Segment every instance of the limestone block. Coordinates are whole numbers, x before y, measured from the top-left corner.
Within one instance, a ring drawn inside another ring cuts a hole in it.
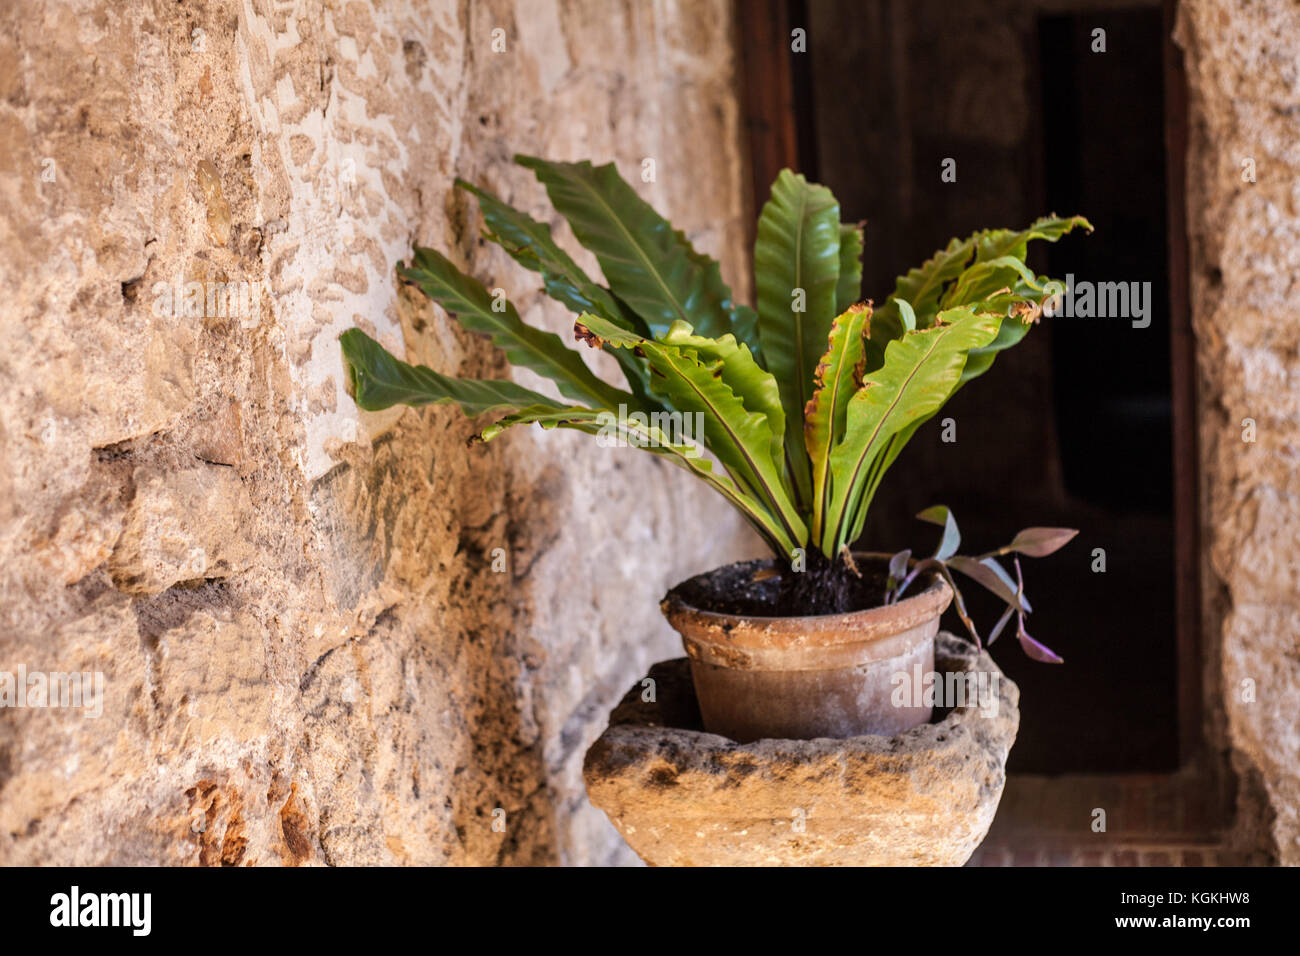
[[[252,558],[252,546],[236,533],[242,517],[253,510],[249,495],[238,475],[231,468],[205,466],[169,472],[143,465],[135,474],[135,497],[126,519],[126,525],[108,564],[115,584],[128,593],[145,595],[158,593],[179,582],[226,577],[247,567]]]

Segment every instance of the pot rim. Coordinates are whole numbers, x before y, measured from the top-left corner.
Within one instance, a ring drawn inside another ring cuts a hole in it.
[[[770,634],[808,635],[814,633],[873,630],[899,631],[937,617],[948,607],[953,595],[951,587],[938,572],[929,572],[931,579],[929,586],[891,605],[878,605],[854,611],[815,615],[792,616],[735,614],[705,610],[688,603],[678,592],[682,586],[696,579],[736,565],[756,563],[762,566],[772,566],[776,558],[733,562],[687,578],[670,589],[661,602],[661,610],[676,628],[678,620],[693,621],[703,625],[720,626],[729,632],[733,626],[744,622],[759,627]],[[892,555],[879,552],[853,552],[854,559],[867,563],[887,562]]]

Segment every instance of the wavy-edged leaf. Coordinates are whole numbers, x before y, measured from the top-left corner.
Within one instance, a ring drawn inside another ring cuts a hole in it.
[[[763,505],[737,486],[729,475],[713,471],[713,464],[697,446],[676,440],[656,424],[652,415],[648,421],[641,421],[635,416],[619,416],[610,410],[573,406],[564,407],[534,406],[521,409],[484,429],[478,437],[484,442],[493,440],[510,427],[536,423],[545,429],[560,428],[577,430],[596,437],[621,438],[630,446],[655,454],[684,469],[703,481],[730,502],[772,549],[782,554],[789,554],[791,547],[784,537],[782,529]]]
[[[758,223],[754,259],[757,292],[758,330],[766,363],[779,382],[786,414],[786,455],[800,502],[811,501],[811,469],[805,453],[802,422],[803,411],[813,392],[815,369],[824,352],[836,310],[837,287],[841,271],[839,205],[830,190],[784,168],[772,186],[771,197],[764,206]]]
[[[735,326],[739,309],[728,286],[722,281],[719,263],[696,251],[681,231],[676,231],[620,177],[613,163],[597,167],[586,161],[578,163],[549,162],[535,157],[517,156],[515,161],[532,170],[545,187],[553,205],[570,224],[578,241],[595,255],[613,292],[643,319],[653,336],[663,335],[675,321],[685,321],[700,334],[713,337],[730,332],[742,334]]]
[[[499,245],[521,265],[542,275],[544,288],[549,296],[577,313],[593,312],[640,334],[649,334],[644,322],[607,289],[593,281],[553,239],[550,226],[507,204],[490,192],[458,178],[455,185],[477,197],[487,227],[486,236]],[[648,394],[648,371],[643,362],[631,353],[616,350],[612,352],[640,406],[649,409],[660,407]]]
[[[963,304],[981,303],[1002,290],[1017,286],[1028,290],[1041,291],[1037,277],[1022,260],[1008,254],[991,260],[976,263],[963,271],[951,285],[939,304],[941,309]]]
[[[348,380],[348,390],[360,409],[375,411],[401,404],[417,407],[452,402],[458,404],[466,415],[471,417],[494,411],[518,409],[527,406],[558,408],[563,404],[509,380],[473,380],[448,377],[423,366],[412,365],[393,356],[375,340],[354,327],[339,336]]]
[[[840,264],[836,290],[836,315],[841,314],[860,301],[862,280],[862,258],[864,247],[864,223],[842,223],[840,227]]]
[[[827,534],[834,534],[835,552],[849,540],[847,536],[870,500],[863,490],[879,481],[880,473],[870,474],[893,435],[940,409],[958,383],[968,352],[994,340],[1002,317],[986,315],[964,308],[945,312],[938,323],[927,329],[919,329],[887,344],[883,366],[865,376],[862,386],[849,402],[844,440],[831,452],[833,491],[826,521]]]
[[[600,420],[600,416],[611,415],[611,411],[604,409],[593,409],[582,406],[532,405],[517,410],[482,429],[476,437],[478,441],[488,443],[510,428],[521,425],[536,424],[547,430],[563,426],[570,426],[585,431]]]
[[[684,348],[636,336],[594,315],[584,314],[575,326],[575,332],[595,346],[608,343],[616,347],[641,350],[655,375],[655,388],[667,396],[675,408],[685,413],[700,412],[704,416],[705,444],[742,488],[761,501],[783,529],[782,555],[805,543],[808,532],[789,494],[783,469],[773,453],[771,424],[762,412],[749,409],[724,379],[724,361],[700,357],[696,348]]]
[[[975,307],[980,311],[993,312],[1007,316],[994,341],[984,348],[972,350],[960,381],[959,388],[988,370],[999,352],[1009,349],[1020,342],[1043,313],[1043,306],[1052,295],[1044,288],[1051,280],[1044,276],[1037,276],[1034,286],[1028,286],[1022,281],[1013,288],[1000,291],[980,301]]]
[[[1048,216],[1039,219],[1024,230],[981,230],[964,239],[953,239],[923,264],[897,279],[895,291],[877,312],[872,328],[872,339],[880,343],[897,338],[904,332],[895,299],[906,299],[915,311],[918,329],[928,328],[942,308],[971,304],[979,300],[979,292],[990,293],[1001,286],[995,285],[976,288],[973,279],[991,272],[984,264],[1007,256],[1024,262],[1029,242],[1036,239],[1054,242],[1078,226],[1092,231],[1091,223],[1079,216],[1064,218]],[[942,300],[951,282],[959,281],[966,269],[982,266],[969,283],[971,294],[949,300]]]
[[[542,274],[547,294],[577,313],[592,312],[640,334],[649,335],[648,329],[637,315],[622,308],[610,291],[592,280],[554,240],[550,226],[507,204],[489,191],[458,178],[455,185],[477,197],[488,231],[488,237],[502,246],[524,267]]]
[[[905,330],[899,311],[897,300],[902,299],[909,303],[915,316],[930,316],[937,312],[939,299],[946,285],[960,275],[973,255],[974,236],[963,240],[953,238],[944,249],[939,250],[920,266],[897,278],[894,292],[876,311],[871,330],[871,338],[883,348],[887,342],[900,338]],[[925,323],[918,323],[924,329]]]
[[[1000,323],[998,334],[990,344],[970,351],[954,394],[969,382],[990,369],[998,353],[1014,346],[1022,340],[1042,312],[1042,305],[1050,296],[1043,291],[1024,290],[1019,292],[1007,290],[991,297],[974,306],[979,311],[1008,316]],[[937,409],[899,432],[890,439],[889,445],[876,470],[877,481],[890,467],[913,436],[939,409]],[[848,540],[853,541],[861,532],[865,518],[865,507],[855,514]],[[902,300],[895,300],[892,304],[899,309],[902,321],[906,322],[906,310],[911,308]],[[1040,290],[1051,280],[1040,276],[1037,283]],[[868,501],[876,488],[872,483],[866,490],[865,496]],[[878,344],[869,340],[868,351]]]
[[[617,407],[619,403],[633,404],[633,396],[602,381],[586,365],[578,353],[568,348],[557,335],[524,324],[513,305],[506,300],[500,312],[493,309],[493,299],[480,283],[462,273],[445,257],[434,249],[416,248],[411,267],[398,267],[399,275],[415,284],[430,298],[451,314],[469,331],[489,335],[493,344],[502,349],[512,364],[525,367],[555,382],[561,393],[568,398],[593,407]]]
[[[1011,314],[1016,308],[1018,303],[1026,300],[1008,294],[986,301],[988,311],[1008,314],[1007,319],[1003,321],[998,335],[990,345],[980,349],[972,350],[958,388],[985,373],[992,365],[998,353],[1015,346],[1024,338],[1033,324],[1031,320]],[[1006,307],[998,307],[1006,302]]]
[[[816,368],[814,392],[804,411],[803,423],[806,452],[811,464],[811,514],[813,539],[823,551],[834,543],[823,539],[825,515],[832,479],[829,456],[836,437],[843,435],[848,404],[857,387],[854,376],[864,357],[864,329],[872,314],[869,304],[855,304],[833,320],[826,350]]]
[[[1012,256],[1023,261],[1026,257],[1028,242],[1035,240],[1055,242],[1075,228],[1083,227],[1088,232],[1093,232],[1093,225],[1083,216],[1060,217],[1049,215],[1040,218],[1026,228],[1020,231],[1000,229],[986,230],[973,235],[978,248],[976,262],[985,262],[1005,256]]]
[[[675,323],[661,339],[664,344],[679,348],[693,350],[700,359],[711,362],[721,361],[721,379],[741,400],[747,409],[760,412],[766,416],[772,439],[771,455],[778,462],[782,461],[785,420],[778,384],[772,374],[760,367],[745,344],[737,341],[735,336],[729,333],[715,339],[699,336],[685,323]]]

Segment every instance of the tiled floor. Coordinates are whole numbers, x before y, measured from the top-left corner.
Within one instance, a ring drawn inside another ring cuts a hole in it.
[[[1184,772],[1174,774],[1076,775],[1056,777],[1013,775],[1008,780],[998,812],[987,839],[967,865],[972,866],[1232,866],[1268,864],[1266,857],[1228,848],[1221,837],[1229,798],[1199,774]]]

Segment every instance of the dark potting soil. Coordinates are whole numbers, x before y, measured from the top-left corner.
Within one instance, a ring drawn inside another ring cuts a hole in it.
[[[869,609],[883,604],[886,579],[886,571],[875,563],[859,565],[860,578],[841,561],[832,564],[819,555],[810,556],[809,567],[801,572],[775,567],[772,560],[757,560],[729,565],[687,580],[668,592],[688,605],[708,612],[759,617],[791,617],[843,613]]]

